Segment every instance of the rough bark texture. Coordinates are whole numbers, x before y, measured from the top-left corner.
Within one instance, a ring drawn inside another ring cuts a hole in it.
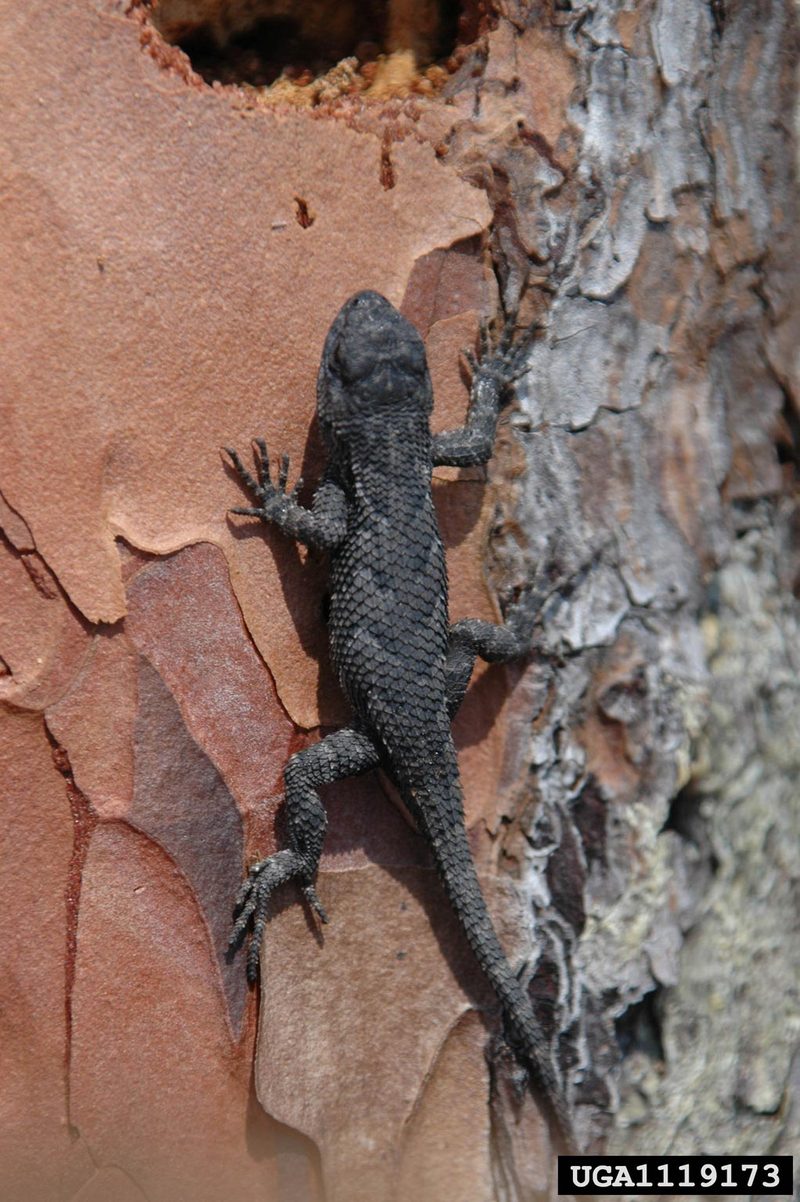
[[[374,778],[327,790],[330,830],[319,890],[333,920],[320,942],[291,896],[268,928],[259,1017],[240,962],[224,958],[230,907],[245,862],[280,843],[281,772],[289,755],[345,716],[324,652],[324,562],[225,519],[240,498],[215,449],[262,433],[314,483],[321,458],[312,425],[314,375],[325,330],[344,298],[362,286],[384,291],[425,334],[436,390],[435,428],[458,424],[467,395],[456,359],[498,291],[513,301],[531,264],[524,313],[544,326],[490,473],[440,471],[436,489],[448,550],[454,618],[496,613],[484,569],[500,597],[535,576],[555,586],[530,664],[480,674],[456,724],[471,838],[491,908],[568,1072],[577,1126],[589,1146],[653,1152],[792,1152],[800,1140],[798,514],[799,401],[794,120],[797,16],[791,0],[664,0],[466,5],[462,28],[478,40],[408,97],[365,99],[348,69],[307,93],[208,86],[154,30],[144,9],[104,0],[2,6],[3,172],[0,301],[3,307],[2,574],[2,979],[0,987],[0,1193],[21,1200],[361,1202],[528,1202],[553,1193],[551,1147],[534,1100],[516,1101],[507,1064],[483,1058],[497,1017],[420,843]],[[408,3],[394,6],[393,29],[415,17]]]

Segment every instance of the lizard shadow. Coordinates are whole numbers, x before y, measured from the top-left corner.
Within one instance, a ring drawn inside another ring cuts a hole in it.
[[[518,663],[488,665],[471,684],[460,707],[451,724],[454,743],[457,751],[483,743],[496,724],[499,716],[515,687],[525,673],[528,663],[527,659]]]
[[[252,519],[248,520],[228,514],[228,523],[235,540],[258,539],[267,550],[302,652],[319,665],[318,701],[321,721],[326,724],[343,724],[347,719],[347,709],[338,687],[329,657],[327,632],[328,558],[325,553],[311,548],[305,549],[274,526]],[[291,473],[289,486],[298,478],[311,483],[304,483],[298,495],[301,504],[310,508],[314,493],[323,474],[326,456],[319,433],[315,415],[309,428],[299,473]],[[226,462],[229,476],[242,484],[235,470]],[[272,464],[272,479],[276,477],[276,465]]]
[[[345,779],[320,789],[328,817],[328,828],[321,869],[323,875],[336,871],[338,866],[350,868],[379,868],[398,882],[425,914],[427,923],[459,990],[480,1015],[487,1034],[498,1031],[500,1010],[495,995],[482,973],[464,932],[446,897],[426,840],[414,827],[393,794],[393,788],[381,772],[372,771],[361,777]],[[318,941],[324,942],[324,928],[317,924],[306,906],[306,918]],[[402,951],[398,958],[413,954],[413,947]],[[331,921],[336,922],[336,914],[331,912]]]
[[[442,956],[460,992],[478,1014],[487,1035],[494,1035],[500,1030],[501,1014],[500,1005],[491,987],[481,971],[467,938],[448,901],[436,870],[432,864],[427,868],[407,868],[397,865],[381,865],[407,892],[425,914]]]

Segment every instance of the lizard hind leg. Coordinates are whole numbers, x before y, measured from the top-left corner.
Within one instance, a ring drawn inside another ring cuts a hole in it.
[[[344,728],[292,756],[284,772],[286,809],[288,830],[288,847],[252,865],[237,897],[234,909],[235,920],[229,943],[231,949],[238,947],[252,921],[253,929],[247,959],[247,977],[252,983],[258,974],[261,942],[266,924],[271,894],[281,885],[293,879],[298,881],[306,899],[324,923],[328,919],[313,885],[320,858],[327,824],[327,817],[318,792],[319,787],[348,776],[361,774],[376,766],[379,760],[378,751],[370,738],[359,730]]]

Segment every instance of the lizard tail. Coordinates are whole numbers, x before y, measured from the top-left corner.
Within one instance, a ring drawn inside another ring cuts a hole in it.
[[[447,895],[481,967],[501,1003],[514,1052],[521,1059],[543,1091],[561,1135],[569,1148],[574,1146],[571,1119],[560,1080],[554,1065],[551,1048],[536,1019],[529,998],[512,969],[503,950],[488,911],[474,865],[464,823],[458,781],[449,781],[458,804],[442,808],[439,789],[429,799],[419,790],[413,790],[409,801],[422,823]]]

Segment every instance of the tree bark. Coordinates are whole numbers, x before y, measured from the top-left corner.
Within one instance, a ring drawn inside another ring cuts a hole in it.
[[[496,1044],[497,1014],[421,844],[376,776],[326,790],[330,829],[318,889],[333,920],[320,938],[289,891],[268,925],[258,999],[225,953],[232,901],[245,864],[281,845],[281,773],[290,754],[347,718],[324,649],[324,563],[225,515],[241,499],[216,450],[263,434],[313,487],[321,470],[312,388],[324,333],[343,299],[362,286],[382,290],[424,333],[436,391],[435,429],[458,425],[467,399],[457,354],[501,301],[542,326],[488,473],[438,469],[434,487],[448,551],[452,617],[488,617],[532,581],[548,595],[530,662],[479,672],[455,727],[472,845],[490,906],[564,1072],[577,1129],[586,1148],[648,1153],[791,1153],[800,1136],[798,601],[800,402],[797,353],[796,6],[788,0],[670,0],[463,4],[460,46],[445,65],[418,72],[402,50],[370,72],[344,62],[318,78],[248,88],[241,44],[215,85],[207,83],[238,6],[186,4],[216,29],[201,77],[141,4],[36,1],[3,9],[4,176],[0,300],[3,307],[2,578],[3,979],[0,983],[0,1191],[8,1199],[239,1202],[526,1202],[555,1195],[553,1150],[535,1097],[516,1095],[513,1064]],[[445,37],[430,1],[391,5],[392,39],[411,28],[418,56]]]

